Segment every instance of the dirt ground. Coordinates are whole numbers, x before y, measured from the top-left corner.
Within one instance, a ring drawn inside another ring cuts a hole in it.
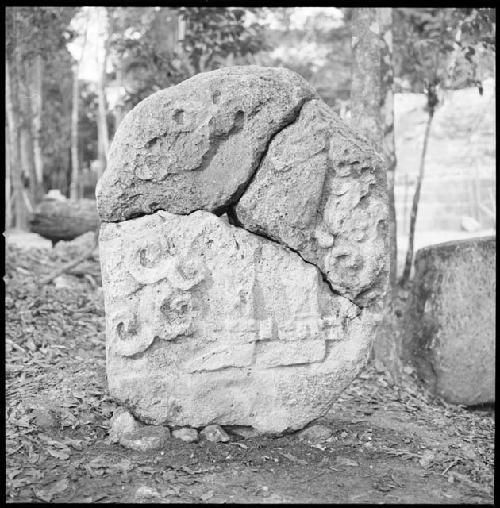
[[[416,384],[409,369],[402,388],[392,386],[385,375],[369,365],[318,423],[330,426],[334,433],[326,442],[310,443],[299,440],[297,433],[281,437],[244,439],[234,436],[229,443],[200,442],[188,444],[172,438],[162,451],[143,453],[131,451],[109,441],[109,421],[117,405],[108,395],[105,376],[105,346],[103,301],[97,259],[87,261],[54,283],[40,285],[40,278],[81,252],[82,242],[90,240],[83,238],[72,242],[58,244],[54,250],[7,244],[6,256],[6,502],[274,503],[493,503],[494,433],[495,422],[494,407],[467,409],[435,400]]]

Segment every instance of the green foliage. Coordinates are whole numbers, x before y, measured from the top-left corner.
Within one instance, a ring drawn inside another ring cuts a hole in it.
[[[11,58],[15,49],[20,51],[22,59],[30,60],[37,55],[41,55],[45,60],[49,60],[54,52],[60,51],[75,36],[69,25],[71,20],[77,9],[76,7],[37,7],[27,6],[25,7],[6,7],[6,49],[7,57]]]
[[[235,57],[244,57],[263,49],[263,39],[260,26],[256,23],[245,25],[246,14],[252,9],[230,8],[204,8],[194,7],[173,9],[169,8],[118,8],[108,8],[112,27],[110,41],[110,47],[116,68],[121,67],[126,91],[125,103],[127,110],[155,91],[174,85],[202,71],[212,70],[224,65],[227,58],[232,52]],[[184,30],[184,34],[180,34],[181,26]]]
[[[272,51],[265,54],[259,54],[260,64],[272,66],[284,66],[296,72],[313,85],[326,103],[339,113],[342,104],[346,103],[350,97],[351,79],[351,32],[350,25],[346,18],[350,13],[350,9],[343,9],[344,18],[342,23],[337,23],[320,9],[315,13],[310,13],[300,28],[292,24],[292,15],[297,11],[293,8],[273,8],[274,24],[273,28],[267,25],[264,35],[266,39],[266,44]]]
[[[264,46],[260,25],[256,23],[247,26],[243,25],[249,9],[235,8],[191,7],[179,9],[179,15],[186,21],[186,33],[182,43],[183,50],[188,57],[190,63],[196,73],[217,68],[224,64],[226,58],[231,52],[236,56],[246,56],[262,50]]]
[[[478,83],[477,69],[485,52],[495,52],[495,9],[449,8],[396,8],[394,12],[394,35],[395,75],[409,82],[412,90],[420,92],[430,83],[437,83],[448,88],[456,88]]]

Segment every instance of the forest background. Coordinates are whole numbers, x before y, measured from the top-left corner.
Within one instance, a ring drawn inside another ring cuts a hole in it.
[[[106,157],[113,135],[125,114],[149,94],[178,83],[198,73],[232,65],[285,66],[299,73],[316,88],[321,96],[342,118],[363,130],[382,132],[374,141],[387,157],[391,236],[392,284],[396,284],[400,272],[403,284],[409,277],[414,247],[478,232],[488,234],[496,227],[494,124],[495,54],[495,9],[462,8],[394,8],[372,9],[331,8],[97,7],[9,7],[6,11],[6,228],[27,229],[30,214],[48,191],[56,188],[67,198],[94,198],[95,184],[106,167]],[[353,43],[364,22],[356,13],[376,13],[378,26],[375,43],[368,35],[356,51]],[[357,83],[368,74],[376,73],[376,84],[366,98]],[[369,64],[375,53],[381,56],[379,67]],[[414,239],[420,199],[419,234]],[[425,165],[428,185],[422,186]]]

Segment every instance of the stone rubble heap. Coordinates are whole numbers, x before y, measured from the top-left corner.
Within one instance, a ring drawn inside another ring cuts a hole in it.
[[[383,162],[369,144],[339,119],[300,76],[286,69],[251,66],[225,68],[199,75],[150,96],[135,107],[121,122],[110,149],[108,166],[95,191],[101,220],[100,248],[107,327],[107,373],[110,392],[144,423],[195,428],[211,425],[248,426],[264,434],[300,429],[326,412],[339,393],[350,383],[365,364],[387,282],[387,224],[386,191]]]

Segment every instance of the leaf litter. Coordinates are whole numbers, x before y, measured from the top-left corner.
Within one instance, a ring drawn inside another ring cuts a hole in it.
[[[90,259],[67,275],[71,287],[57,288],[54,284],[40,285],[39,280],[80,253],[83,237],[72,242],[61,242],[53,249],[6,247],[6,344],[6,502],[121,502],[133,499],[139,488],[139,497],[155,502],[262,502],[262,498],[293,502],[347,502],[354,499],[385,503],[394,498],[408,502],[448,502],[453,499],[463,502],[493,502],[495,412],[488,408],[468,409],[436,400],[418,385],[411,369],[405,369],[403,386],[393,386],[386,375],[372,366],[365,369],[335,403],[323,421],[334,429],[332,436],[323,443],[302,443],[293,434],[276,438],[234,438],[228,443],[185,443],[172,439],[164,451],[149,455],[126,450],[108,441],[109,419],[118,406],[107,391],[105,376],[105,333],[104,310],[98,259]]]

